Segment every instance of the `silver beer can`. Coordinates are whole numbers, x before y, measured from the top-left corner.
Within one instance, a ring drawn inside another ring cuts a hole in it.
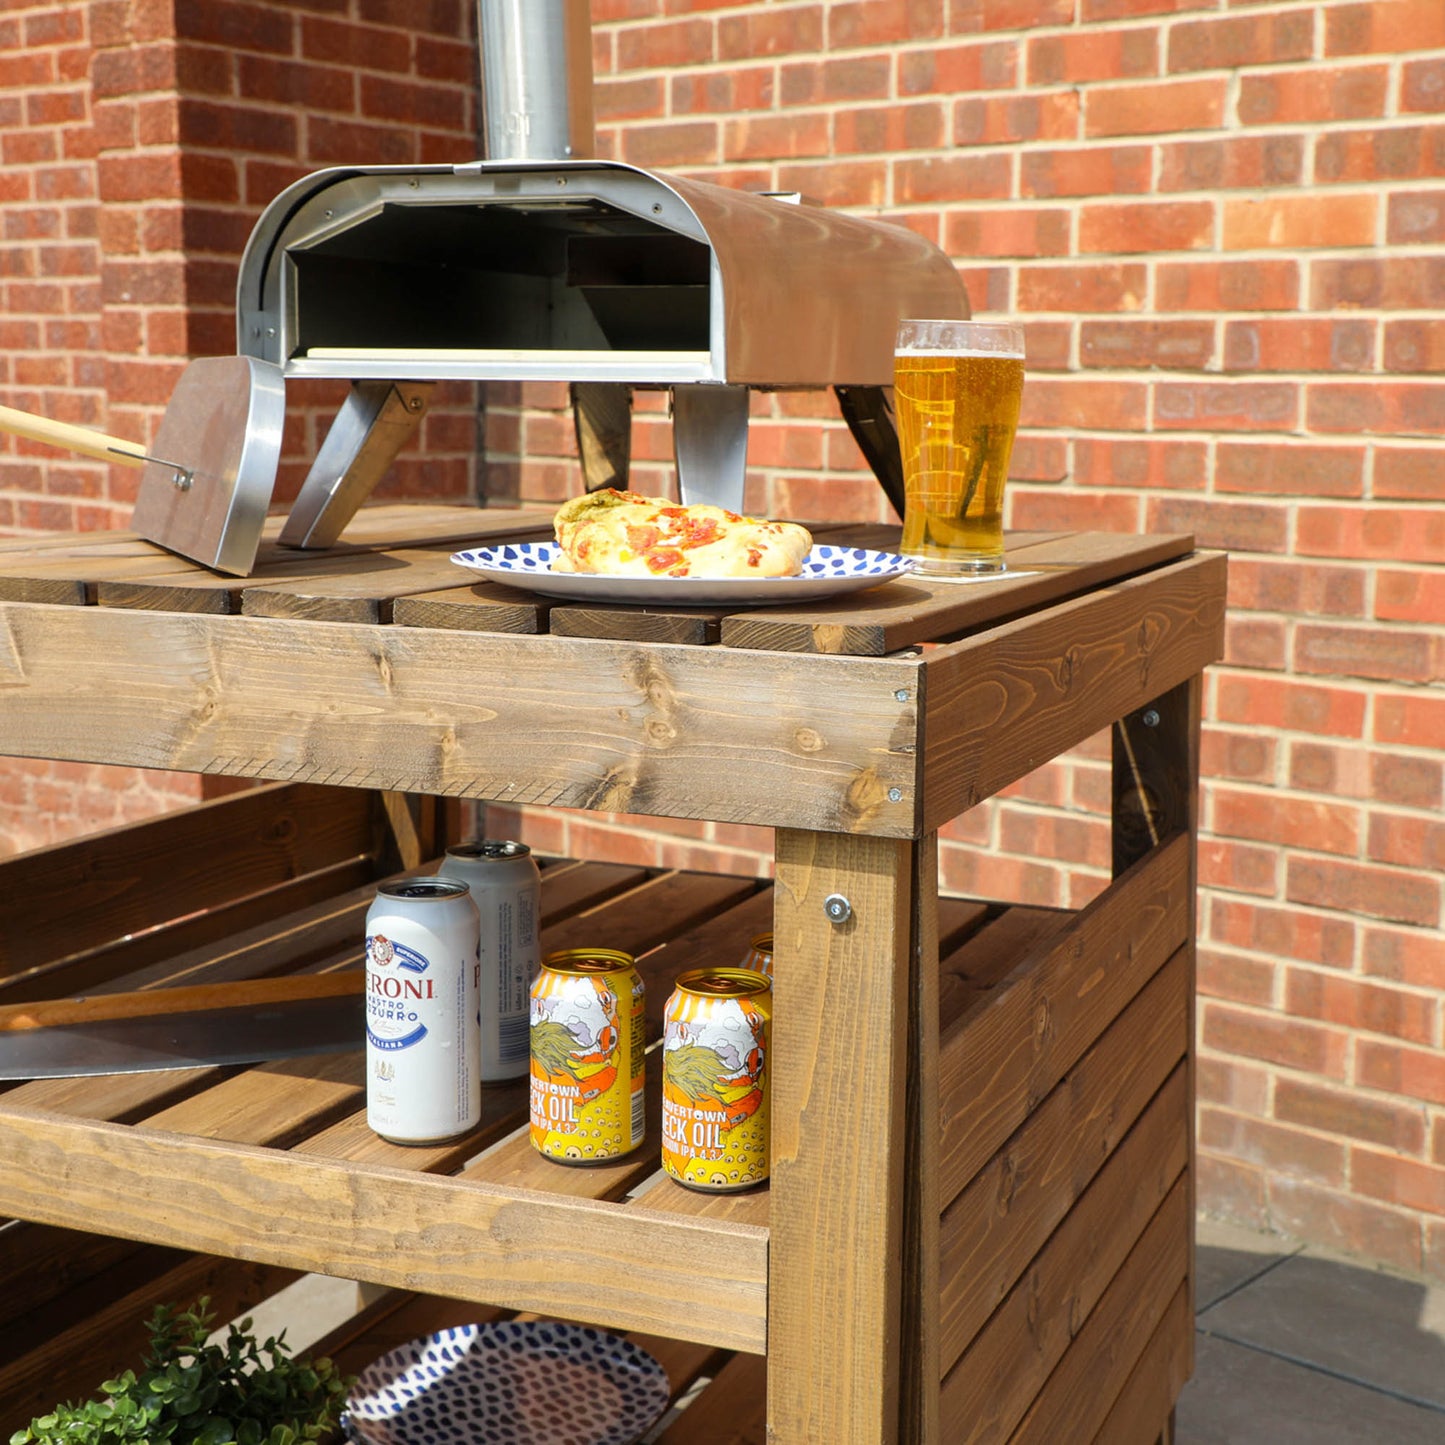
[[[481,1077],[484,1082],[520,1078],[528,1073],[530,990],[539,966],[540,872],[528,846],[515,841],[486,839],[450,846],[437,873],[466,882],[480,914],[482,1064]]]
[[[480,980],[479,915],[465,882],[434,876],[405,878],[381,885],[366,918],[366,1067],[368,1127],[383,1138],[402,1145],[431,1143],[459,1136],[479,1124],[481,1112],[479,986]]]

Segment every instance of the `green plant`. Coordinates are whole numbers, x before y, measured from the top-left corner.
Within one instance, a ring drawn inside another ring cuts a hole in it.
[[[188,1311],[159,1307],[148,1323],[150,1346],[139,1377],[132,1369],[101,1385],[101,1398],[59,1406],[10,1437],[10,1445],[106,1445],[110,1442],[166,1442],[170,1445],[289,1445],[327,1439],[335,1432],[349,1384],[329,1359],[293,1359],[282,1335],[257,1343],[250,1318],[229,1326],[225,1343],[206,1344],[215,1318],[206,1312],[209,1300],[203,1297]]]

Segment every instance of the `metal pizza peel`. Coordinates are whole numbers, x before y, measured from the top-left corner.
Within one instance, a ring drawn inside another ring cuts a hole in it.
[[[279,465],[285,410],[283,371],[275,364],[248,356],[193,359],[182,373],[159,425],[153,450],[90,429],[54,421],[8,407],[0,407],[0,430],[103,459],[144,468],[130,528],[144,539],[217,571],[245,577],[253,569]]]

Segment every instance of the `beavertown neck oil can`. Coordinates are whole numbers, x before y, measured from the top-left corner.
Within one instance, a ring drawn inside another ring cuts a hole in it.
[[[531,993],[530,1058],[530,1138],[541,1154],[563,1164],[584,1165],[602,1163],[629,1153],[642,1142],[645,1132],[644,1068],[646,1035],[644,985],[629,954],[609,949],[575,949],[549,954],[542,962]]]
[[[398,1144],[422,1144],[455,1137],[476,1126],[480,1119],[479,916],[466,883],[445,877],[416,877],[382,884],[366,919],[366,1069],[368,1126],[380,1136]]]
[[[769,1177],[769,1131],[771,984],[764,974],[743,968],[698,969],[680,975],[664,1010],[662,1166],[671,1177],[689,1188],[724,1193],[753,1186]]]

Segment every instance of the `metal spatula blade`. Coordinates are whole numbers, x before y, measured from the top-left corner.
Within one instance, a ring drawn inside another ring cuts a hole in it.
[[[188,364],[178,381],[150,452],[157,460],[146,460],[131,524],[134,531],[146,539],[215,570],[234,575],[248,575],[253,568],[278,469],[285,413],[284,378],[280,367],[250,356],[201,358]]]

